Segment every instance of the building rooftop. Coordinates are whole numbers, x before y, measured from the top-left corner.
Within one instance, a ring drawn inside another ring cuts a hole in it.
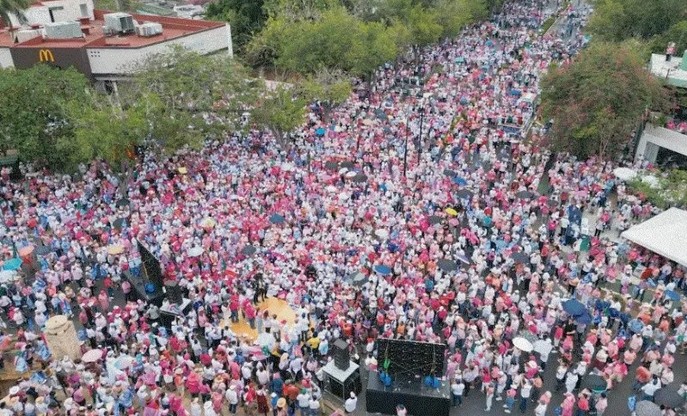
[[[132,14],[134,20],[139,24],[147,22],[160,23],[163,28],[162,33],[154,36],[145,37],[134,34],[107,36],[103,33],[104,19],[103,15],[111,12],[102,10],[94,10],[94,20],[82,21],[81,27],[84,37],[72,39],[50,39],[39,36],[16,44],[11,33],[7,28],[0,29],[0,47],[25,48],[78,48],[82,47],[89,48],[139,48],[167,41],[211,29],[223,27],[226,23],[210,21],[185,19],[150,15]]]
[[[685,51],[685,55],[682,57],[672,57],[670,61],[666,61],[666,55],[660,54],[652,54],[651,58],[650,67],[652,74],[665,80],[670,85],[682,88],[687,88],[687,51]]]

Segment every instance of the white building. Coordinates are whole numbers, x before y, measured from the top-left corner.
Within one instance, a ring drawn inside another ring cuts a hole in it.
[[[635,154],[635,160],[645,160],[654,164],[662,158],[658,156],[673,153],[687,157],[687,134],[684,134],[677,130],[648,124],[644,130],[639,140]],[[666,84],[678,88],[687,88],[687,50],[682,57],[672,57],[669,61],[665,55],[659,54],[652,54],[650,65],[650,70],[652,74],[664,80]]]
[[[26,20],[22,23],[15,15],[11,17],[11,27],[0,27],[0,67],[28,68],[40,62],[64,68],[72,66],[97,83],[105,84],[123,79],[134,65],[138,64],[149,55],[164,52],[170,45],[179,45],[202,54],[209,54],[225,51],[229,57],[233,55],[230,26],[226,23],[168,17],[108,12],[94,9],[92,0],[59,0],[34,3],[24,14]]]

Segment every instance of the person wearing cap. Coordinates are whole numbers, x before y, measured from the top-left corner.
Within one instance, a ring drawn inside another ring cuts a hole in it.
[[[277,399],[276,404],[276,410],[275,408],[274,416],[288,416],[287,409],[287,403],[286,398],[282,397]]]
[[[302,388],[296,399],[298,408],[300,409],[300,412],[301,416],[307,416],[309,412],[309,402],[310,396],[305,388]]]

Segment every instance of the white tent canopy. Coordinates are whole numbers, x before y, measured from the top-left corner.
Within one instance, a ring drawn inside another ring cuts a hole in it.
[[[687,211],[676,208],[671,208],[666,211],[640,224],[634,226],[621,234],[622,237],[632,242],[642,246],[660,255],[687,267]]]

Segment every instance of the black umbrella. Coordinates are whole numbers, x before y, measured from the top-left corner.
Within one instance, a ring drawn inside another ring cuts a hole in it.
[[[673,409],[677,408],[681,406],[685,403],[685,399],[679,394],[677,388],[670,385],[657,390],[654,395],[654,403],[668,407]]]
[[[337,170],[338,168],[338,163],[334,161],[327,161],[324,166],[325,166],[326,169],[331,170]]]
[[[642,400],[637,403],[635,409],[635,416],[662,416],[663,412],[660,407],[656,404],[647,400]]]
[[[127,198],[122,198],[118,200],[116,204],[117,207],[124,207],[129,205],[130,203],[129,199]]]
[[[243,247],[242,253],[247,256],[250,256],[256,253],[257,250],[256,247],[250,245]]]
[[[456,172],[452,170],[448,169],[446,169],[443,171],[444,175],[451,177],[456,176]]]
[[[435,215],[433,215],[429,217],[429,223],[433,225],[435,225],[440,223],[444,220],[440,217]]]
[[[354,182],[359,183],[363,183],[367,181],[368,177],[365,175],[361,173],[357,174],[352,178],[353,183]]]
[[[461,189],[457,191],[456,190],[455,195],[458,197],[462,199],[465,199],[470,198],[473,196],[473,192],[467,189]]]
[[[520,252],[516,252],[511,255],[511,257],[516,264],[525,264],[529,262],[529,257],[527,254]]]
[[[534,197],[536,195],[532,192],[528,191],[521,191],[516,193],[516,197],[523,199],[530,199]]]
[[[437,263],[438,267],[444,271],[449,272],[457,270],[458,267],[456,262],[452,260],[448,259],[439,259]]]
[[[354,162],[350,161],[344,161],[339,164],[339,167],[342,168],[353,169],[355,166]]]
[[[122,226],[123,228],[124,222],[127,220],[124,218],[117,218],[113,223],[113,227],[116,229],[121,230]]]
[[[590,374],[585,377],[583,381],[582,386],[594,392],[604,392],[607,388],[607,382],[600,375]]]

